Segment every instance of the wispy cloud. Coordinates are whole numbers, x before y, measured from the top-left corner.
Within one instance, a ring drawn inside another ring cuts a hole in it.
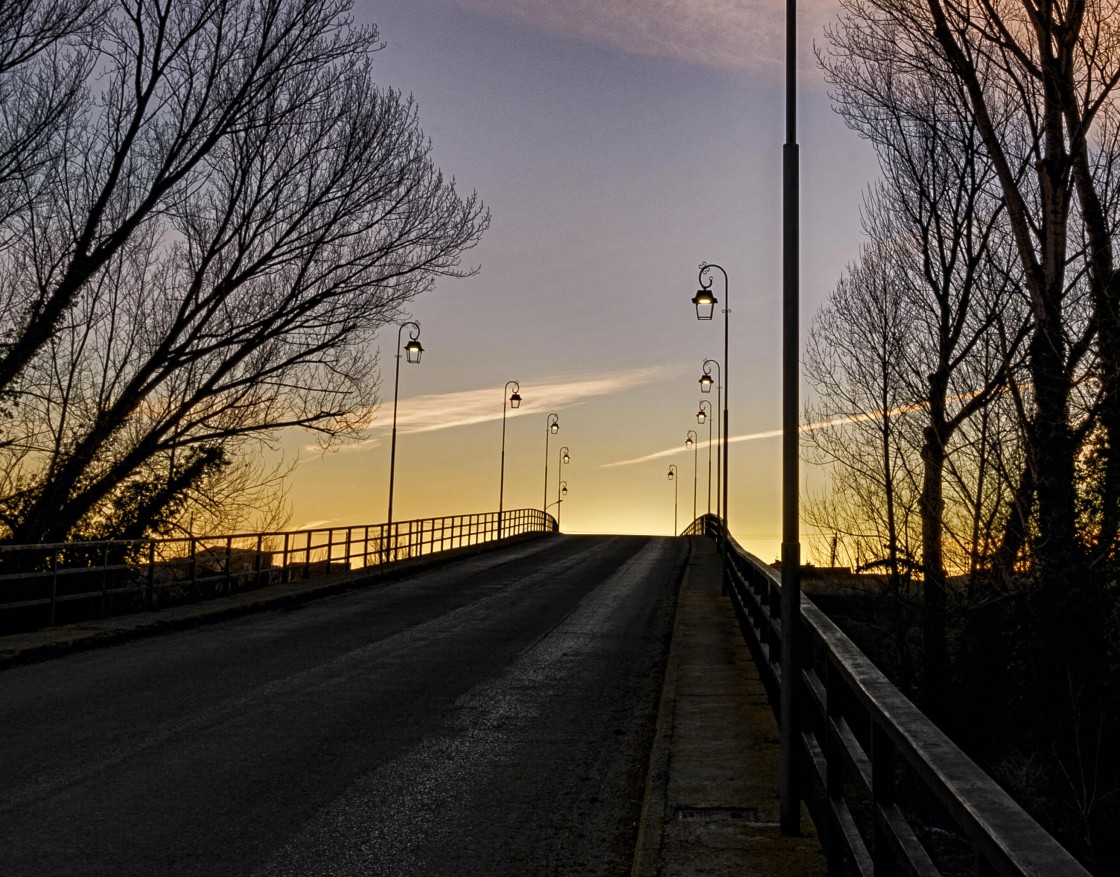
[[[884,412],[874,412],[834,418],[826,421],[803,424],[799,427],[799,433],[811,432],[823,428],[843,426],[884,418]],[[604,464],[599,468],[607,468],[634,465],[687,452],[683,445],[659,451],[639,457]],[[729,437],[728,444],[783,436],[783,429],[771,430]],[[891,409],[886,415],[892,416],[908,414],[929,407],[924,404],[912,404]],[[703,440],[699,446],[702,450],[708,446],[708,440]],[[967,395],[952,397],[953,400],[967,397]]]
[[[460,6],[497,17],[511,18],[560,34],[614,46],[638,55],[670,59],[735,71],[779,73],[784,59],[785,4],[777,0],[560,0],[455,0]],[[836,0],[799,0],[798,11],[800,32],[815,36],[839,8]]]
[[[523,398],[521,407],[507,410],[507,417],[517,417],[562,409],[593,398],[611,395],[656,380],[666,373],[668,367],[658,366],[589,377],[561,376],[522,383],[520,394]],[[466,426],[501,419],[502,388],[488,387],[481,389],[412,397],[398,415],[398,431],[413,432],[426,432]]]
[[[615,394],[659,379],[673,370],[668,366],[656,366],[633,370],[589,376],[561,376],[522,382],[520,394],[523,400],[519,408],[506,410],[507,419],[562,410],[595,398]],[[430,432],[468,426],[498,420],[502,417],[502,386],[446,393],[422,395],[400,401],[397,420],[398,433]],[[341,451],[367,450],[383,443],[385,434],[391,427],[391,413],[384,410],[382,420],[374,429],[377,433],[364,440],[343,445]]]

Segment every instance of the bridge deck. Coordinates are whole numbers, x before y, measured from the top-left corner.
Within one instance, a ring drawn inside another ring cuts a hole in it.
[[[795,839],[782,838],[778,831],[778,733],[766,695],[741,636],[728,599],[719,594],[718,558],[710,539],[690,538],[689,556],[680,591],[640,823],[634,873],[640,877],[659,875],[825,874],[825,861],[809,818],[803,818],[806,836]],[[344,588],[347,583],[320,579],[154,613],[0,638],[0,663],[32,660],[56,653],[216,619]]]

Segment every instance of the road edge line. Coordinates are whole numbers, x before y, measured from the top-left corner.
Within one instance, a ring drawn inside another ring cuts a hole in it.
[[[675,709],[680,668],[679,634],[681,626],[680,597],[686,586],[692,570],[695,547],[690,537],[687,560],[678,587],[673,626],[647,772],[630,877],[655,877],[660,871],[661,844],[664,828],[668,779],[671,759]]]

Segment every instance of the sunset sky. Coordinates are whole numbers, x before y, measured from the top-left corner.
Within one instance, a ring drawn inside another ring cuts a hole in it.
[[[396,519],[497,510],[503,386],[516,378],[525,403],[507,421],[506,508],[540,506],[544,484],[546,419],[556,411],[561,429],[549,442],[549,502],[554,502],[559,450],[570,448],[561,529],[574,533],[669,533],[673,526],[674,485],[665,478],[670,462],[680,468],[678,529],[693,518],[693,454],[683,447],[688,428],[700,432],[698,511],[707,510],[707,433],[695,420],[702,360],[722,357],[722,317],[701,324],[691,304],[700,261],[718,262],[731,276],[728,298],[717,275],[715,294],[730,305],[731,528],[737,539],[768,561],[778,555],[780,496],[781,147],[784,137],[782,66],[783,5],[776,0],[357,0],[357,18],[377,24],[387,45],[376,57],[381,83],[414,95],[438,165],[465,192],[476,190],[492,212],[492,227],[465,263],[481,268],[475,277],[444,281],[410,308],[422,328],[423,362],[401,366],[395,512]],[[835,7],[801,3],[799,130],[802,180],[802,335],[818,305],[860,247],[860,193],[878,173],[873,154],[834,114],[811,53]],[[368,440],[323,457],[306,436],[289,436],[284,454],[300,460],[292,479],[293,526],[380,522],[386,517],[396,326],[380,333],[383,405]]]

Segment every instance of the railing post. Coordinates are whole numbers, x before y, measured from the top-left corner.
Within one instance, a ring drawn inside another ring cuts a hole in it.
[[[312,541],[313,536],[312,531],[308,531],[306,540],[305,559],[303,577],[305,580],[311,578],[311,563]]]
[[[843,716],[842,704],[843,680],[838,677],[838,673],[831,660],[825,658],[825,697],[826,703],[824,752],[826,765],[826,786],[827,800],[825,841],[828,873],[832,875],[842,875],[845,843],[839,817],[840,808],[843,804],[843,774],[844,750],[838,735]]]
[[[52,550],[52,582],[50,612],[50,625],[54,626],[56,622],[56,618],[58,563],[58,549]]]
[[[894,803],[894,746],[877,721],[872,720],[871,731],[872,801],[873,819],[873,850],[874,872],[877,877],[890,877],[895,874],[897,869],[895,853],[890,838],[891,833],[881,812],[881,808],[891,808]]]
[[[232,535],[228,535],[226,538],[225,563],[225,577],[224,588],[226,595],[230,595],[232,583]]]
[[[284,584],[290,581],[289,558],[290,533],[284,533],[283,551],[282,560],[282,571],[281,580]]]
[[[197,564],[196,555],[196,543],[194,535],[189,537],[189,543],[188,576],[191,590],[197,598],[201,598],[201,596],[197,582],[196,568]]]
[[[352,528],[348,527],[346,531],[344,563],[348,572],[351,568],[351,557],[352,535]]]
[[[155,562],[155,540],[149,540],[147,586],[146,601],[148,608],[152,608],[154,604],[154,584]]]
[[[103,552],[103,557],[101,599],[101,613],[102,617],[107,617],[108,613],[107,596],[108,580],[108,565],[109,543],[106,543]]]

